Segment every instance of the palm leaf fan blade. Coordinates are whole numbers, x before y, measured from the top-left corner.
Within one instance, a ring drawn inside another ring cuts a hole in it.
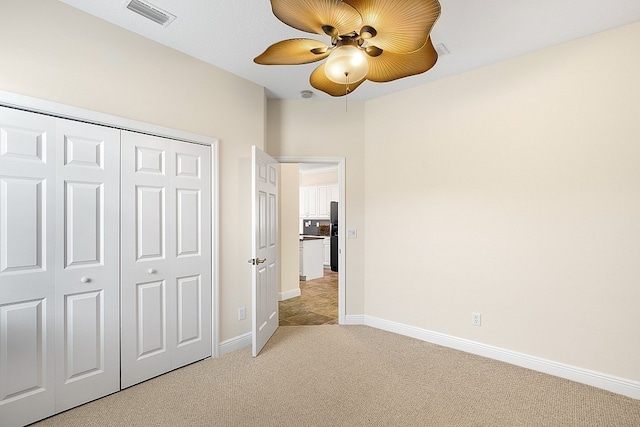
[[[381,55],[368,58],[369,66],[369,70],[366,79],[376,82],[389,82],[401,78],[419,74],[427,71],[433,67],[437,61],[438,55],[429,37],[420,50],[409,53],[395,53],[383,51]]]
[[[327,45],[319,41],[311,39],[291,39],[278,42],[270,46],[260,55],[254,59],[255,63],[263,65],[294,65],[310,63],[318,61],[327,57],[330,52]],[[323,53],[315,53],[311,51],[315,49],[319,51],[325,50]]]
[[[345,34],[359,29],[362,25],[362,19],[358,11],[348,4],[340,0],[271,0],[272,10],[275,16],[284,23],[299,30],[311,33],[320,34],[327,33],[323,27],[328,26],[335,28],[338,34]]]
[[[370,43],[386,51],[397,53],[408,53],[420,49],[424,44],[440,14],[441,9],[438,0],[344,0],[344,3],[348,3],[362,15],[363,25],[372,26],[377,32],[376,36],[370,39]]]
[[[354,91],[360,84],[366,80],[364,78],[356,82],[350,82],[348,84],[339,84],[332,81],[326,76],[325,69],[325,64],[323,63],[316,68],[312,73],[310,77],[310,82],[313,87],[330,95],[336,97],[347,95],[347,86],[349,90],[349,93]]]

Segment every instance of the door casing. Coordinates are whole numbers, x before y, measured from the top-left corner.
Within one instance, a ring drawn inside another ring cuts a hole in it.
[[[338,262],[338,320],[340,325],[346,324],[346,264],[345,260],[346,250],[346,233],[345,214],[346,210],[345,183],[346,163],[344,157],[304,157],[282,156],[272,156],[280,163],[308,163],[333,165],[337,165],[338,169],[338,181],[340,192],[338,219],[338,231],[339,235],[338,240],[339,251]]]

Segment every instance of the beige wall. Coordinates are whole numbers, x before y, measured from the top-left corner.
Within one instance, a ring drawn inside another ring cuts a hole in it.
[[[255,144],[275,156],[346,157],[346,227],[358,229],[358,238],[346,240],[347,315],[366,314],[634,380],[640,380],[637,306],[640,299],[640,167],[640,123],[638,116],[640,61],[634,42],[640,39],[640,23],[593,36],[366,103],[350,102],[347,113],[338,102],[265,100],[263,88],[57,2],[42,0],[12,0],[3,2],[0,35],[0,89],[220,139],[221,340],[226,340],[251,331],[250,320],[237,321],[237,307],[251,307],[250,266],[250,145]],[[482,312],[483,326],[470,326],[471,311]]]
[[[344,106],[339,103],[329,101],[299,100],[267,100],[267,134],[266,151],[273,156],[314,157],[345,157],[345,167],[346,227],[358,229],[358,239],[346,239],[346,264],[345,268],[346,304],[347,314],[363,314],[364,306],[363,292],[364,278],[363,268],[364,258],[363,238],[365,234],[364,223],[364,103],[349,102],[349,110],[345,113]]]
[[[251,269],[246,260],[251,258],[250,145],[263,146],[265,130],[265,101],[264,88],[55,1],[39,0],[8,0],[1,5],[2,23],[0,27],[0,90],[17,93],[176,129],[220,138],[220,297],[224,303],[220,305],[221,340],[226,340],[251,331],[251,320],[237,321],[237,308],[245,305],[251,313]]]
[[[313,185],[334,184],[339,182],[339,178],[337,167],[335,169],[331,170],[317,172],[311,173],[309,172],[300,174],[300,186],[309,186]]]
[[[299,168],[298,164],[290,164],[284,163],[280,165],[279,209],[280,251],[280,269],[281,273],[280,292],[283,293],[299,289],[299,177]]]
[[[365,181],[365,314],[637,381],[640,380],[639,302],[640,298],[640,88],[639,23],[565,44],[368,102],[366,106]],[[470,321],[472,312],[482,313],[482,327],[473,327]],[[373,233],[379,224],[391,224],[393,233]]]

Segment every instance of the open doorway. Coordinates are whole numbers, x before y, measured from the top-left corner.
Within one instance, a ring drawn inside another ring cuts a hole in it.
[[[300,280],[300,295],[296,297],[290,298],[279,302],[279,326],[308,326],[331,325],[338,324],[338,274],[325,267],[323,277],[307,280]]]
[[[344,324],[346,316],[345,301],[345,259],[344,242],[345,194],[344,185],[345,167],[343,158],[277,158],[281,165],[281,207],[280,240],[282,249],[281,262],[283,288],[280,293],[280,325],[309,325]],[[331,240],[334,240],[335,254],[332,254]],[[332,265],[331,255],[336,255]],[[334,207],[333,217],[331,211]]]

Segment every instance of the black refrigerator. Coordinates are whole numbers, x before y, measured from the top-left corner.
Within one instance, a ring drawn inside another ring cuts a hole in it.
[[[330,250],[331,254],[330,259],[330,266],[332,271],[337,272],[338,270],[338,202],[333,202],[333,200],[330,204]]]

